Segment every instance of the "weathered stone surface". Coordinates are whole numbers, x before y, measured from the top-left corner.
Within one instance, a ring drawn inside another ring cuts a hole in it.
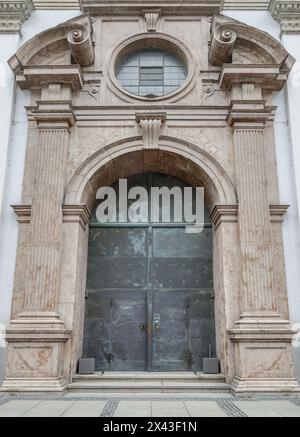
[[[76,371],[77,360],[81,357],[85,299],[88,231],[87,226],[98,188],[130,175],[149,171],[175,176],[194,186],[203,186],[213,222],[215,310],[218,358],[227,381],[235,392],[282,391],[298,391],[293,372],[291,346],[292,332],[289,326],[281,228],[286,207],[278,204],[279,198],[274,147],[272,92],[283,88],[294,61],[278,42],[263,32],[222,16],[215,17],[211,27],[211,15],[219,2],[188,2],[193,6],[167,1],[160,7],[159,27],[154,18],[145,20],[147,2],[129,2],[130,14],[125,17],[122,2],[101,2],[102,12],[92,21],[84,14],[45,32],[27,42],[9,62],[21,87],[32,90],[32,103],[27,109],[29,124],[28,145],[24,175],[22,204],[14,206],[20,226],[19,241],[11,323],[7,334],[8,348],[4,391],[62,391]],[[189,75],[178,91],[164,96],[136,96],[125,91],[117,81],[116,70],[122,57],[137,49],[146,47],[170,50],[183,59]],[[216,37],[218,24],[236,35],[228,51],[224,44],[211,45],[211,58],[207,42]],[[78,29],[88,36],[88,48],[77,54],[67,41]],[[83,2],[84,10],[96,11],[96,1]],[[180,414],[189,414],[179,406]],[[77,55],[80,66],[73,63]],[[173,14],[172,21],[164,13]]]

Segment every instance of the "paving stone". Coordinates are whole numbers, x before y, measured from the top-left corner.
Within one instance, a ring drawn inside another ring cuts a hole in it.
[[[247,416],[252,417],[300,417],[300,407],[293,404],[289,401],[280,400],[278,401],[273,400],[271,401],[240,401],[235,403]]]
[[[52,400],[50,401],[43,401],[35,407],[28,411],[28,412],[22,415],[25,417],[60,417],[74,402],[75,401]]]
[[[38,405],[41,401],[39,400],[12,400],[10,401],[9,401],[4,404],[0,405],[0,417],[18,417],[27,412],[31,409]]]
[[[114,417],[151,417],[151,402],[149,401],[120,401],[116,410]]]
[[[152,417],[189,417],[189,414],[185,405],[183,401],[152,401]]]
[[[103,401],[94,401],[76,400],[62,415],[62,417],[100,417],[101,414],[107,402]]]
[[[212,401],[186,401],[184,402],[190,416],[193,417],[228,417],[226,413],[218,406],[216,402]]]

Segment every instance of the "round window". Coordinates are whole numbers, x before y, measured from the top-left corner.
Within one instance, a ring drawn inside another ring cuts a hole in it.
[[[166,95],[178,89],[185,80],[188,74],[186,66],[175,54],[163,50],[155,49],[144,49],[132,53],[124,58],[117,67],[116,76],[118,80],[126,90],[134,94],[145,97],[157,97]]]

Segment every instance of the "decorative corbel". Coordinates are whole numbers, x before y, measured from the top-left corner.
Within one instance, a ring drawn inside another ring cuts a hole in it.
[[[142,133],[143,145],[143,149],[159,149],[159,141],[161,129],[166,120],[166,113],[157,113],[153,114],[136,114],[136,122],[140,125]]]
[[[143,10],[144,17],[145,19],[148,32],[156,32],[158,28],[159,20],[161,14],[161,10],[159,9],[150,9],[148,10]]]

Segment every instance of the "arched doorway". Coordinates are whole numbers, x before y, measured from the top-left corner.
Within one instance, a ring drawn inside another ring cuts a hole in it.
[[[99,223],[96,216],[97,204],[90,224],[88,258],[86,303],[83,356],[96,358],[96,371],[201,371],[203,357],[216,356],[214,309],[212,255],[212,227],[207,208],[205,212],[205,225],[202,233],[185,233],[186,222],[174,222],[173,196],[171,198],[171,218],[170,222],[154,221],[149,213],[149,218],[141,223],[120,223],[119,210],[114,223]],[[184,188],[190,186],[175,177],[155,173],[143,173],[127,178],[128,191],[134,187],[144,187],[149,194],[149,209],[151,208],[150,191],[152,187]],[[119,205],[118,181],[113,186],[117,195],[117,205]]]

